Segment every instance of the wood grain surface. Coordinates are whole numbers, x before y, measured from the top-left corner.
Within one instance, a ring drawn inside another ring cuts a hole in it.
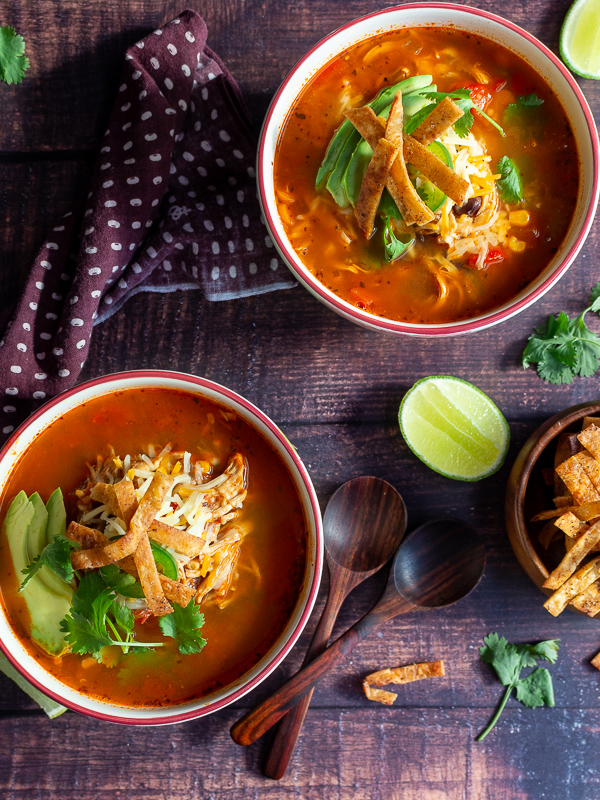
[[[548,417],[571,404],[599,399],[598,377],[559,387],[543,384],[534,372],[521,369],[518,359],[529,333],[551,312],[579,313],[599,276],[600,236],[595,226],[575,264],[555,288],[531,308],[505,324],[477,334],[440,341],[394,338],[365,331],[335,316],[301,288],[235,301],[208,304],[198,292],[138,296],[95,331],[82,379],[130,368],[169,367],[215,379],[254,401],[281,426],[306,462],[323,506],[338,485],[359,473],[384,477],[401,491],[408,509],[409,529],[436,515],[458,516],[477,529],[488,552],[486,575],[475,592],[455,607],[426,615],[415,613],[390,621],[317,687],[290,770],[280,784],[265,779],[259,769],[269,741],[241,750],[228,737],[231,724],[298,669],[323,604],[323,591],[313,618],[290,657],[252,694],[219,714],[179,726],[143,730],[109,725],[68,713],[52,723],[9,681],[0,675],[0,797],[7,800],[193,800],[292,798],[296,800],[506,800],[591,800],[599,797],[600,675],[588,662],[600,648],[600,623],[568,612],[555,619],[542,609],[543,596],[524,574],[510,550],[503,519],[504,492],[510,465],[529,434]],[[32,65],[22,85],[0,89],[0,315],[15,303],[33,255],[56,218],[85,197],[87,177],[118,82],[124,48],[184,8],[184,0],[0,0],[0,23],[14,24],[25,37]],[[287,72],[309,47],[339,25],[388,3],[363,0],[189,0],[208,22],[210,46],[223,58],[241,86],[256,132],[270,98]],[[399,434],[396,418],[399,401],[412,382],[428,374],[453,374],[475,382],[496,401],[509,420],[513,440],[505,466],[493,477],[477,484],[451,482],[431,472],[413,457]],[[501,698],[501,686],[477,657],[482,637],[494,630],[517,642],[559,637],[563,644],[553,672],[557,708],[528,711],[512,700],[495,730],[482,745],[474,741]],[[361,677],[377,668],[443,658],[447,676],[402,687],[394,708],[370,704],[362,695]],[[529,31],[558,53],[558,34],[570,0],[509,0],[501,8],[491,0],[475,0],[472,5],[500,13]],[[341,633],[369,609],[382,588],[382,576],[375,576],[350,595],[335,629]],[[592,81],[579,81],[596,116],[600,111],[600,86]]]

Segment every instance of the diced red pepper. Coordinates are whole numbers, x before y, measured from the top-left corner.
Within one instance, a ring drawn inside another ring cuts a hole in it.
[[[488,266],[489,264],[499,262],[504,260],[504,252],[500,249],[490,248],[484,260],[484,266]],[[468,265],[471,267],[475,267],[477,263],[478,257],[476,254],[471,254],[468,259]]]
[[[479,84],[472,84],[465,87],[464,88],[468,89],[470,93],[471,99],[477,109],[484,111],[491,100],[492,96],[488,86]]]

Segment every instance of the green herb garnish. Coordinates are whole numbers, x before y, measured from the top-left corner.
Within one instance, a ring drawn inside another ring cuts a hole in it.
[[[67,583],[72,582],[74,575],[74,571],[71,564],[71,553],[78,545],[63,536],[59,535],[49,544],[45,547],[40,554],[26,567],[21,572],[27,576],[20,585],[19,591],[23,590],[34,575],[45,565],[60,578]]]
[[[507,106],[504,113],[503,122],[508,125],[513,124],[523,124],[526,122],[530,124],[534,121],[534,116],[539,117],[539,108],[545,102],[534,93],[525,96],[521,96],[517,99],[516,103],[512,103]]]
[[[207,643],[198,630],[204,625],[204,615],[200,612],[193,597],[185,608],[173,603],[173,613],[164,616],[159,619],[159,625],[163,634],[176,640],[180,653],[185,654],[199,653]]]
[[[454,123],[453,127],[458,136],[465,138],[471,130],[474,120],[473,114],[469,113],[474,109],[500,132],[504,136],[505,134],[501,126],[496,123],[490,116],[476,106],[471,97],[470,90],[466,88],[447,93],[441,92],[431,92],[423,91],[421,96],[437,101],[437,104],[447,97],[451,98],[455,103],[463,112],[463,116]]]
[[[500,681],[507,689],[498,709],[484,731],[477,737],[477,741],[482,741],[494,727],[514,689],[517,700],[530,709],[543,706],[554,707],[554,695],[551,675],[546,668],[537,667],[537,660],[547,661],[553,664],[557,659],[560,640],[555,639],[544,641],[534,645],[524,644],[517,645],[509,644],[505,638],[493,633],[484,638],[485,646],[480,648],[481,659],[493,668]],[[520,678],[521,671],[527,667],[536,667],[524,678]]]
[[[574,376],[589,377],[595,374],[599,367],[600,337],[588,329],[585,323],[585,314],[590,311],[600,313],[600,282],[598,282],[591,293],[588,305],[580,315],[571,320],[566,313],[562,312],[557,316],[549,315],[547,322],[540,325],[530,337],[523,353],[522,364],[526,370],[530,364],[536,364],[539,376],[547,382],[558,385],[572,383]]]
[[[501,178],[497,180],[497,184],[500,195],[505,202],[513,205],[521,202],[524,198],[522,181],[520,173],[514,161],[507,156],[501,157],[496,165],[495,172],[501,174]]]
[[[20,83],[24,76],[25,70],[29,68],[30,64],[29,59],[24,55],[25,47],[25,42],[22,36],[16,34],[15,29],[8,26],[0,26],[0,80],[8,84],[13,84]]]
[[[414,237],[409,236],[409,241],[405,242],[395,236],[390,216],[386,217],[383,232],[383,237],[385,257],[386,261],[390,262],[402,256],[406,251],[415,241]]]

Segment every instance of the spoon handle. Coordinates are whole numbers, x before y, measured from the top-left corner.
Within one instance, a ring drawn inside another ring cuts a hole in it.
[[[282,778],[286,771],[295,748],[314,690],[310,689],[308,693],[303,696],[298,703],[287,712],[279,725],[263,768],[263,774],[271,779],[278,780]],[[336,592],[331,586],[327,601],[303,662],[303,667],[312,662],[326,647],[339,611],[344,600],[352,586],[339,586]]]
[[[415,607],[409,604],[399,605],[397,593],[395,605],[390,599],[387,591],[376,606],[344,634],[340,637],[309,665],[303,668],[269,698],[245,715],[232,726],[231,734],[236,743],[246,746],[254,742],[267,731],[303,696],[309,691],[363,639],[384,621],[400,613],[404,613]]]

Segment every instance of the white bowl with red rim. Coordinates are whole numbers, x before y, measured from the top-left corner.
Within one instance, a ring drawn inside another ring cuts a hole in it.
[[[234,412],[262,434],[286,466],[295,484],[304,513],[307,530],[307,563],[301,592],[290,620],[276,642],[257,664],[230,685],[187,704],[150,708],[132,708],[101,701],[72,689],[44,670],[23,646],[11,627],[4,608],[0,602],[0,649],[19,672],[36,687],[55,700],[73,710],[95,718],[117,723],[137,725],[160,725],[185,721],[212,713],[232,703],[253,689],[271,673],[289,653],[307,623],[318,592],[323,562],[323,536],[321,514],[316,494],[307,470],[292,445],[272,420],[250,402],[227,388],[211,381],[191,375],[166,371],[145,370],[119,373],[99,378],[80,385],[46,403],[13,433],[0,452],[0,495],[4,489],[12,469],[37,435],[56,420],[84,402],[125,389],[153,387],[182,391],[207,398]]]
[[[598,135],[592,114],[583,94],[568,69],[547,47],[526,31],[509,21],[483,10],[447,3],[413,3],[376,12],[348,23],[319,42],[296,64],[277,92],[267,113],[260,137],[257,165],[259,198],[270,234],[283,259],[294,275],[316,298],[345,318],[372,330],[416,336],[437,336],[462,334],[486,328],[504,321],[528,307],[542,296],[565,274],[583,245],[593,222],[599,195],[599,152]],[[334,57],[351,46],[384,31],[428,26],[452,28],[484,37],[509,49],[534,68],[559,98],[571,124],[579,152],[580,170],[579,194],[572,223],[561,247],[543,272],[515,297],[501,306],[467,320],[441,324],[419,324],[394,321],[370,314],[343,300],[321,283],[300,260],[289,241],[278,213],[273,176],[275,158],[279,137],[290,110],[304,86]]]

